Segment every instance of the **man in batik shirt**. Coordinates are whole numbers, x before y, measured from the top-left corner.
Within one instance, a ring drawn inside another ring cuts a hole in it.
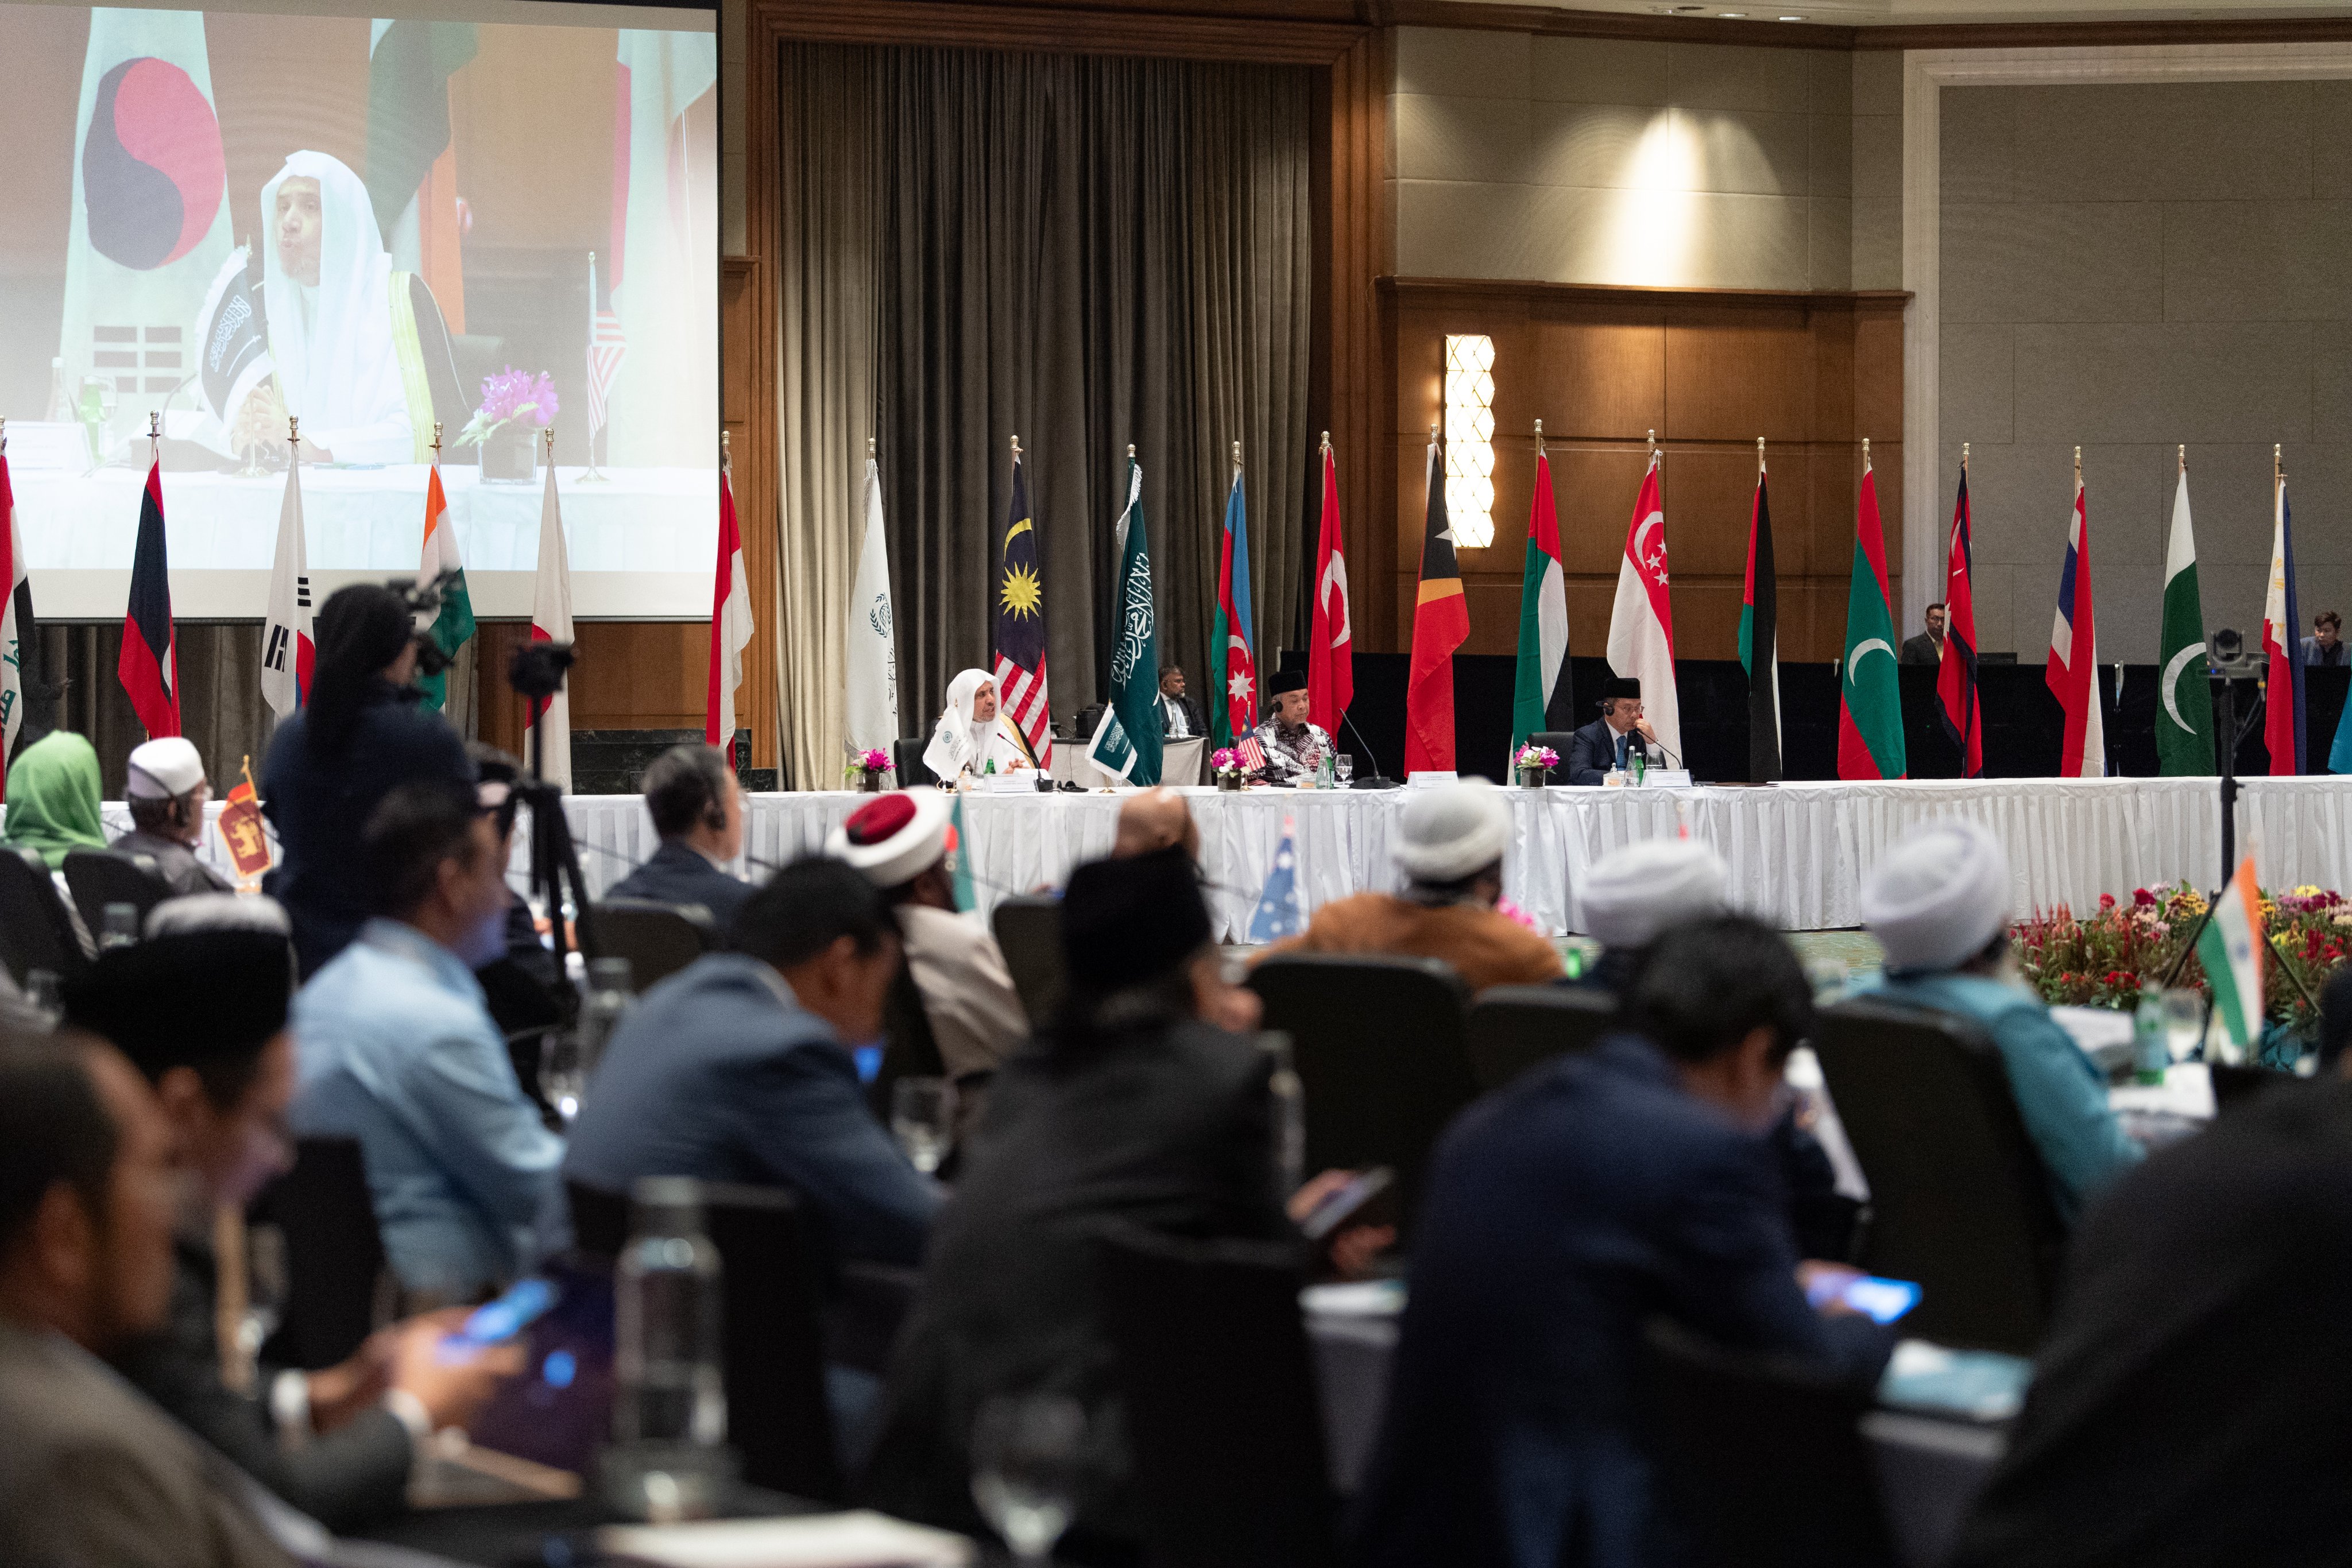
[[[1273,705],[1270,716],[1252,732],[1265,755],[1265,764],[1255,776],[1272,782],[1295,784],[1314,778],[1325,757],[1334,750],[1330,735],[1307,720],[1309,705],[1307,675],[1302,672],[1287,671],[1275,674],[1268,684]]]

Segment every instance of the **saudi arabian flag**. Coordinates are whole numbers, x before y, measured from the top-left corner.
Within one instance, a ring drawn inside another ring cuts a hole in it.
[[[2179,472],[2168,548],[2159,648],[2160,674],[2156,734],[2161,774],[2168,776],[2210,776],[2217,770],[2217,758],[2209,662],[2205,643],[2185,459]]]
[[[1114,528],[1115,550],[1119,560],[1116,641],[1111,659],[1109,699],[1088,748],[1088,758],[1105,772],[1136,785],[1156,785],[1160,779],[1162,743],[1156,697],[1159,669],[1151,568],[1142,505],[1140,465],[1130,456],[1126,506]]]
[[[428,624],[419,612],[417,631],[427,632],[443,655],[451,657],[477,631],[454,525],[448,516],[437,463],[429,471],[423,543],[418,580],[421,586],[434,583],[447,570],[457,574],[443,591],[437,613]],[[428,705],[437,709],[446,707],[446,671],[419,676],[416,683]]]
[[[2210,915],[2197,941],[2197,954],[2209,980],[2214,1005],[2214,1019],[2224,1038],[2239,1047],[2251,1049],[2258,1040],[2263,1019],[2263,982],[2262,956],[2264,942],[2253,861],[2249,855],[2217,898]]]

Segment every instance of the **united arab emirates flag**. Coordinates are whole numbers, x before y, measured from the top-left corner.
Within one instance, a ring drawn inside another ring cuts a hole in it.
[[[1841,779],[1901,779],[1906,776],[1906,760],[1884,538],[1873,474],[1866,455],[1858,504],[1857,536],[1852,571],[1839,719],[1838,764]]]
[[[1780,724],[1779,706],[1777,642],[1777,585],[1766,474],[1759,456],[1759,475],[1751,509],[1751,533],[1738,644],[1740,659],[1748,676],[1750,747],[1749,780],[1755,782],[1778,781],[1781,777]]]
[[[2204,637],[2198,573],[2184,455],[2180,464],[2167,552],[2159,650],[2160,671],[2156,733],[2160,773],[2167,776],[2210,776],[2217,767],[2209,658]]]
[[[1548,455],[1538,453],[1523,573],[1522,602],[1517,643],[1511,750],[1513,757],[1538,731],[1570,729],[1575,727],[1569,628],[1559,527]]]

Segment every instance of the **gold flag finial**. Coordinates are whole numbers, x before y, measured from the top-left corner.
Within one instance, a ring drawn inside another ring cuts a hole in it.
[[[434,423],[434,432],[431,448],[436,455],[436,465],[442,446],[443,422],[436,420]]]
[[[1864,436],[1862,441],[1862,455],[1865,474],[1870,473],[1872,469],[1872,459],[1870,448],[1870,438]]]
[[[1018,435],[1014,434],[1011,438],[1011,447],[1013,457],[1017,462],[1023,455],[1023,451]]]
[[[2283,444],[2274,444],[2273,452],[2273,474],[2274,485],[2283,476]]]
[[[876,460],[877,455],[877,437],[868,434],[868,460]],[[727,450],[729,432],[722,430],[722,451]]]
[[[160,410],[151,411],[150,441],[160,441],[162,431],[162,414]]]
[[[1547,454],[1541,418],[1534,420],[1534,433],[1538,454],[1540,458]]]
[[[1330,434],[1328,430],[1325,430],[1321,434],[1319,451],[1321,455],[1328,455],[1331,449]]]
[[[1243,465],[1242,452],[1242,443],[1238,440],[1234,440],[1232,444],[1232,459],[1234,466],[1238,469]]]
[[[1757,440],[1759,468],[1759,475],[1766,473],[1766,437],[1759,435]]]
[[[543,441],[549,462],[552,465],[552,454],[555,438],[555,434],[551,424],[543,428]]]
[[[1967,474],[1969,465],[1970,443],[1963,442],[1962,459],[1963,475]]]
[[[299,448],[299,416],[289,414],[289,440],[290,447]]]
[[[1127,455],[1131,464],[1135,461],[1137,449],[1133,443],[1129,443],[1127,446]]]

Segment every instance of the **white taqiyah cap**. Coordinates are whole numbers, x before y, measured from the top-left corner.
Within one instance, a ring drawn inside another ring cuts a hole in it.
[[[888,889],[907,883],[936,863],[945,852],[950,809],[948,797],[937,789],[886,792],[860,805],[828,836],[824,852],[858,869],[877,888]]]
[[[1725,912],[1728,866],[1711,847],[1693,840],[1662,839],[1635,842],[1609,852],[1593,865],[1578,894],[1582,928],[1610,948],[1645,948],[1670,927]]]
[[[196,747],[184,737],[173,737],[151,740],[134,748],[128,758],[127,792],[131,797],[147,799],[172,799],[185,794],[205,781],[204,765]]]
[[[1990,831],[1972,821],[1951,821],[1913,830],[1893,846],[1865,878],[1859,903],[1863,923],[1882,944],[1888,971],[1952,968],[1981,951],[2008,925],[2011,910],[2011,870],[2004,848]]]
[[[1399,815],[1394,857],[1407,875],[1417,882],[1435,883],[1455,883],[1502,859],[1510,839],[1510,811],[1500,790],[1482,779],[1455,780],[1413,792]]]

